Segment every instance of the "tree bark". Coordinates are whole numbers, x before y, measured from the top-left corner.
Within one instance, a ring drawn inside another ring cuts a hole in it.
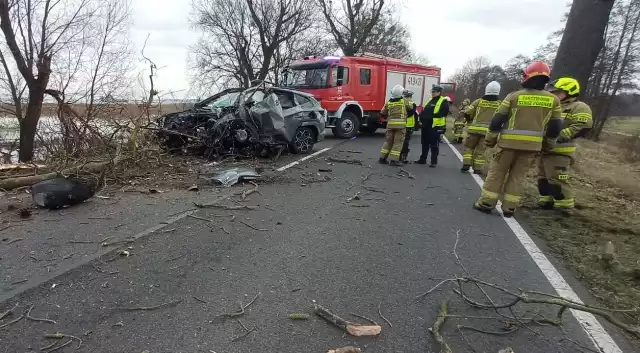
[[[587,83],[603,44],[604,33],[608,23],[611,10],[614,4],[614,0],[574,0],[568,17],[565,29],[553,66],[553,77],[569,76],[574,77],[583,85]]]

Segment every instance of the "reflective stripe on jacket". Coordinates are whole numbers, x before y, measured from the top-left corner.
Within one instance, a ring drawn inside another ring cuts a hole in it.
[[[415,111],[415,103],[412,99],[408,98],[405,98],[407,104],[411,106],[414,110],[412,114],[411,115],[407,117],[406,127],[409,128],[414,128],[415,126],[415,115],[417,114]]]
[[[551,93],[543,90],[524,89],[509,94],[501,103],[496,113],[506,117],[508,119],[503,126],[501,131],[489,131],[487,135],[488,140],[492,139],[495,134],[499,132],[498,141],[498,147],[505,149],[509,149],[541,152],[545,135],[546,127],[551,119],[562,119],[562,111],[559,99]],[[548,141],[549,145],[556,141]]]
[[[562,103],[563,128],[560,133],[557,144],[551,149],[550,153],[554,154],[569,155],[571,158],[578,148],[574,140],[586,129],[590,129],[593,124],[591,108],[585,103],[577,100],[577,98],[570,98]]]
[[[404,99],[400,98],[401,99],[392,99],[387,102],[380,114],[387,117],[387,129],[405,129],[407,125],[407,103]]]
[[[465,110],[465,114],[471,117],[471,121],[466,131],[471,134],[476,134],[485,135],[488,131],[489,125],[493,116],[501,103],[500,101],[492,101],[480,98],[472,102],[470,106]]]

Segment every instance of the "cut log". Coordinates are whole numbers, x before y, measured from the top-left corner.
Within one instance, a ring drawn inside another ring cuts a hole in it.
[[[113,160],[102,162],[93,162],[66,169],[60,172],[54,172],[43,174],[30,176],[11,178],[0,180],[0,190],[9,191],[21,187],[29,186],[39,182],[55,178],[62,175],[77,174],[92,173],[96,174],[101,172],[106,168],[118,164],[123,158],[123,157],[119,150]]]
[[[362,336],[378,336],[381,332],[381,326],[377,325],[363,325],[347,321],[336,315],[319,305],[314,304],[315,308],[314,311],[317,315],[353,336],[359,337]]]

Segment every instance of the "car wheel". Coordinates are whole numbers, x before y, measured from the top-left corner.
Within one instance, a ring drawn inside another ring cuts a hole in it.
[[[290,148],[291,152],[297,154],[308,154],[312,152],[315,141],[315,132],[311,128],[307,127],[301,127],[297,129],[292,142],[291,141]]]
[[[360,129],[361,132],[369,134],[375,134],[376,130],[377,132],[378,126],[375,124],[369,123],[368,126],[361,126]]]
[[[344,111],[341,116],[336,122],[335,126],[332,130],[334,135],[341,138],[350,138],[356,135],[359,130],[360,126],[360,121],[357,115],[348,111]]]

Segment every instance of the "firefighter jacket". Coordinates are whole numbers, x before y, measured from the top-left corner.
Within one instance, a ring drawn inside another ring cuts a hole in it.
[[[475,134],[484,135],[488,132],[491,121],[494,114],[500,105],[501,101],[497,100],[488,100],[484,98],[479,98],[474,101],[465,109],[464,114],[469,124],[467,130],[467,134]]]
[[[558,138],[557,142],[550,151],[551,154],[567,155],[572,157],[576,150],[576,146],[575,139],[584,136],[593,125],[592,112],[589,106],[585,103],[580,101],[575,98],[570,98],[562,103],[563,127]]]
[[[409,128],[414,128],[415,126],[415,119],[417,115],[417,107],[414,101],[410,98],[406,98],[404,99],[408,102],[407,103],[409,107],[410,105],[411,109],[407,111],[407,116],[408,114],[406,127]]]
[[[382,110],[380,114],[387,118],[387,129],[405,129],[407,125],[407,114],[412,108],[407,101],[403,98],[391,98],[385,105]]]
[[[508,95],[501,103],[489,126],[485,141],[488,147],[497,144],[499,148],[535,152],[548,151],[556,141],[562,127],[562,110],[559,98],[547,91],[532,89],[522,89]]]
[[[419,117],[421,124],[425,127],[440,128],[444,129],[446,126],[446,118],[449,113],[449,104],[444,96],[438,96],[424,103],[423,110]]]

